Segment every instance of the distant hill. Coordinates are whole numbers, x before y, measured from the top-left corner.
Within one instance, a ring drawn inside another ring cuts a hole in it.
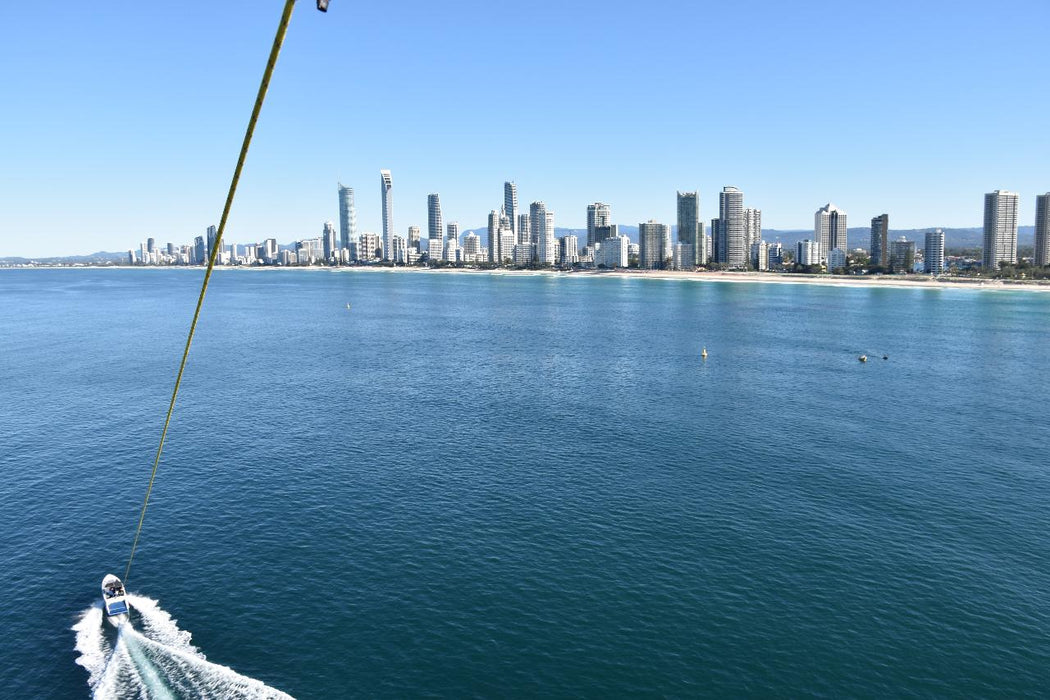
[[[981,247],[983,243],[983,228],[978,227],[970,228],[942,228],[945,234],[945,247]],[[787,230],[763,229],[763,239],[769,241],[779,241],[786,245],[795,245],[798,241],[813,238],[814,230]],[[847,232],[849,248],[859,248],[868,249],[870,242],[870,227],[850,227]],[[893,240],[903,236],[908,240],[915,241],[921,248],[926,233],[936,227],[916,229],[890,229],[888,238]],[[1034,226],[1020,226],[1018,230],[1018,246],[1034,245]]]
[[[127,253],[99,251],[95,253],[84,255],[40,257],[29,258],[21,257],[0,257],[0,265],[14,265],[35,264],[44,265],[59,264],[63,265],[80,264],[102,264],[126,261]]]

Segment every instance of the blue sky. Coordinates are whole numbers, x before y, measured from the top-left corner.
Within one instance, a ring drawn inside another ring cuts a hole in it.
[[[393,170],[396,231],[426,224],[426,194],[440,192],[446,221],[458,220],[464,228],[484,225],[488,211],[501,205],[503,180],[516,180],[521,204],[543,199],[561,227],[583,227],[588,202],[607,201],[617,223],[675,222],[675,189],[700,189],[703,218],[717,217],[717,192],[726,184],[742,188],[747,206],[762,208],[764,228],[810,228],[815,210],[830,200],[848,212],[851,226],[865,226],[872,216],[888,211],[892,228],[980,226],[983,193],[999,188],[1021,192],[1021,223],[1032,223],[1035,194],[1050,191],[1050,92],[1045,31],[1050,24],[1050,2],[1022,0],[1006,5],[964,1],[800,2],[738,0],[734,3],[578,1],[385,3],[333,0],[327,15],[299,1],[252,147],[225,239],[238,242],[318,236],[325,220],[337,220],[336,182],[356,188],[360,231],[380,229],[379,169]],[[0,44],[0,255],[40,256],[129,249],[148,236],[184,244],[217,220],[283,0],[88,3],[63,1],[1,4],[5,41]]]

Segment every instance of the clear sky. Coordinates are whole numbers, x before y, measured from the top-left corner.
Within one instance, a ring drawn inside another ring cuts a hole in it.
[[[1050,191],[1050,85],[1046,33],[1050,16],[1048,0],[1019,0],[1006,4],[953,0],[807,1],[537,0],[527,3],[333,0],[327,15],[300,0],[265,104],[225,239],[240,243],[275,236],[282,242],[319,235],[326,220],[338,221],[337,181],[356,188],[359,230],[380,230],[379,169],[393,170],[395,231],[426,224],[426,194],[440,192],[445,218],[467,228],[485,225],[488,210],[501,206],[504,179],[518,182],[520,204],[545,200],[558,226],[583,228],[587,203],[607,201],[618,224],[675,220],[675,190],[700,189],[703,218],[717,217],[717,193],[724,184],[742,188],[746,206],[762,208],[764,228],[811,228],[815,209],[830,201],[846,210],[854,227],[888,211],[892,228],[980,226],[983,193],[999,188],[1021,192],[1021,224],[1033,223],[1035,194]],[[283,0],[188,0],[177,2],[0,2],[0,193],[0,255],[46,256],[132,248],[147,237],[186,244],[217,221]]]

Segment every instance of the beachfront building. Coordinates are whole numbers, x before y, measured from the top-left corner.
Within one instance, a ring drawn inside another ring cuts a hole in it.
[[[463,261],[468,263],[485,262],[484,252],[480,242],[480,238],[477,234],[470,232],[463,237],[462,244],[462,255]]]
[[[719,258],[715,261],[736,268],[747,267],[749,250],[746,244],[746,226],[744,218],[743,195],[742,191],[732,186],[725,186],[719,196],[719,217],[717,221],[717,235],[718,241],[717,247]]]
[[[349,249],[352,243],[357,240],[356,223],[356,213],[353,188],[346,187],[338,183],[338,193],[340,220],[340,249]]]
[[[830,251],[836,248],[847,250],[847,214],[831,203],[817,210],[815,217],[814,237],[820,246],[820,253],[821,263],[827,264]]]
[[[944,257],[945,237],[944,232],[940,229],[925,233],[924,262],[924,271],[929,274],[938,275],[944,273]]]
[[[1035,248],[1034,265],[1041,267],[1050,265],[1050,192],[1036,196]]]
[[[627,268],[629,261],[629,253],[630,241],[628,237],[618,235],[602,240],[600,243],[595,254],[595,264],[598,266],[603,266],[607,268]]]
[[[382,232],[383,260],[393,260],[393,240],[394,234],[392,204],[392,178],[391,171],[383,169],[381,175]]]
[[[428,238],[432,241],[436,239],[440,241],[443,237],[442,214],[439,194],[433,192],[427,196],[428,210]]]
[[[670,261],[672,254],[670,239],[670,229],[668,225],[658,223],[653,220],[639,224],[639,267],[645,269],[665,269]]]
[[[749,253],[751,250],[751,246],[762,239],[761,230],[761,210],[753,208],[746,208],[744,211],[745,237],[745,244]]]
[[[896,240],[889,243],[889,271],[895,273],[905,273],[914,271],[915,257],[915,242],[907,240],[902,236]]]
[[[827,268],[829,272],[840,271],[845,271],[847,260],[846,252],[840,248],[834,248],[828,253],[827,260]]]
[[[519,213],[517,216],[516,235],[518,244],[529,244],[533,243],[531,236],[529,213]]]
[[[677,211],[678,243],[690,245],[694,257],[689,266],[690,269],[698,264],[705,264],[707,257],[704,247],[705,239],[702,224],[700,220],[700,200],[698,191],[690,192],[677,191],[676,195],[677,201]]]
[[[870,246],[870,264],[873,266],[886,266],[888,261],[888,214],[882,214],[871,219]]]
[[[674,245],[673,249],[672,264],[672,269],[681,270],[693,271],[696,265],[695,260],[695,252],[692,244],[680,242]]]
[[[807,266],[820,264],[820,244],[816,241],[806,239],[796,243],[796,254],[795,259],[796,263],[802,266]]]
[[[334,223],[329,221],[324,224],[322,233],[323,251],[323,258],[326,262],[336,260],[337,246],[336,232]]]
[[[554,213],[546,210],[545,202],[537,201],[530,204],[530,227],[532,239],[536,248],[536,260],[541,265],[554,265],[557,253],[554,235]]]
[[[510,181],[504,182],[504,203],[503,210],[509,220],[510,226],[514,233],[516,242],[518,234],[517,228],[518,220],[518,204],[516,183]]]
[[[564,267],[569,267],[579,263],[579,258],[578,237],[570,234],[559,238],[559,264]]]
[[[985,195],[982,267],[988,271],[997,271],[1002,263],[1016,264],[1017,260],[1016,252],[1017,242],[1017,215],[1019,194],[1004,190],[997,190]]]
[[[587,245],[592,247],[600,240],[597,236],[597,228],[608,226],[611,222],[611,210],[609,205],[601,202],[595,202],[587,206]]]
[[[769,268],[769,245],[761,239],[751,244],[750,249],[750,264],[753,269],[760,271],[767,271]]]

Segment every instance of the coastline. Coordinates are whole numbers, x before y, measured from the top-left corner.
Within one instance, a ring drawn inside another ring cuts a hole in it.
[[[287,270],[314,272],[347,273],[484,274],[498,276],[536,276],[658,280],[686,282],[718,283],[794,284],[862,288],[925,289],[931,290],[964,289],[983,291],[1024,291],[1050,293],[1050,280],[997,280],[960,277],[940,277],[889,275],[865,276],[759,272],[645,270],[520,270],[516,269],[440,268],[367,266],[330,267],[312,266],[279,267],[275,266],[215,266],[215,272],[257,272]],[[61,270],[169,270],[204,271],[202,266],[96,266],[40,265],[28,267],[5,267],[0,270],[27,270],[38,269]]]

